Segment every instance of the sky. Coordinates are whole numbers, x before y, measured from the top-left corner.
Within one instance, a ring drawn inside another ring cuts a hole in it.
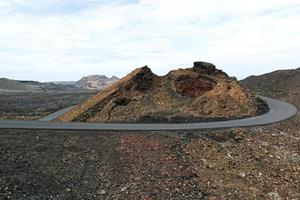
[[[194,61],[205,61],[213,63],[219,68],[231,75],[241,79],[253,74],[257,75],[280,69],[300,68],[300,0],[294,0],[194,0],[69,0],[0,0],[0,77],[22,80],[53,81],[70,81],[77,80],[86,75],[97,74],[122,77],[137,67],[148,65],[155,74],[164,75],[171,69],[192,67]]]

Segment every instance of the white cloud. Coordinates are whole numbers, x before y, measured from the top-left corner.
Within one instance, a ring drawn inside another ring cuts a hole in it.
[[[46,1],[26,0],[0,0],[0,64],[1,76],[21,79],[50,80],[74,80],[89,74],[124,75],[136,67],[148,64],[156,73],[163,74],[175,67],[190,67],[195,60],[203,60],[213,62],[231,74],[240,77],[255,73],[263,73],[278,68],[299,66],[300,38],[300,5],[299,0],[272,0],[258,1],[213,0],[209,1],[191,0],[142,0],[138,2],[128,3],[124,1],[106,1],[102,4],[95,0],[84,1],[77,0],[72,4],[67,0],[50,0]],[[89,5],[81,7],[82,3],[87,1]]]

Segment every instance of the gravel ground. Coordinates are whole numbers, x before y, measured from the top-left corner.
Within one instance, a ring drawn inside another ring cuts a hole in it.
[[[0,92],[0,119],[14,119],[33,120],[38,119],[42,117],[52,113],[56,111],[73,105],[83,101],[95,94],[95,92],[68,93],[41,92]]]
[[[163,199],[300,199],[300,147],[299,128],[290,126],[295,123],[291,120],[278,125],[261,128],[220,130],[205,132],[201,131],[187,132],[121,132],[42,131],[0,130],[0,199]]]
[[[300,199],[300,114],[298,113],[294,118],[276,125],[255,128],[206,131],[168,132],[163,131],[157,132],[67,131],[60,131],[0,130],[0,199],[22,199],[26,200],[45,199],[140,199],[148,200],[161,199],[216,199],[266,199],[270,200],[291,199]],[[297,98],[286,99],[300,108]]]

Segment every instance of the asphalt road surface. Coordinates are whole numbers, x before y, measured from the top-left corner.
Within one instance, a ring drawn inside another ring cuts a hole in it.
[[[39,121],[51,121],[58,117],[59,116],[67,112],[73,108],[74,107],[76,106],[71,106],[69,107],[68,107],[53,113],[38,120]]]
[[[196,123],[179,123],[175,124],[165,123],[157,123],[153,124],[149,123],[144,124],[124,123],[91,123],[71,122],[67,123],[55,122],[49,121],[68,111],[71,107],[61,110],[43,118],[38,121],[7,120],[0,120],[0,129],[35,129],[58,130],[126,130],[150,130],[154,131],[159,130],[182,130],[205,129],[231,128],[236,127],[244,127],[259,126],[271,124],[286,120],[296,114],[297,110],[294,106],[285,102],[279,101],[271,98],[263,97],[259,97],[267,102],[270,109],[268,113],[261,115],[253,117],[235,120],[221,121],[214,122]]]

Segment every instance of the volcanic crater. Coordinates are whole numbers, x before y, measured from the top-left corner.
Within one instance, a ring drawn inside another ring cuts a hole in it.
[[[79,122],[124,123],[157,123],[166,122],[171,123],[202,122],[224,120],[237,119],[254,116],[265,113],[269,110],[267,104],[256,96],[246,88],[238,83],[236,79],[229,76],[221,70],[218,70],[213,64],[205,62],[195,62],[192,68],[174,70],[163,76],[159,76],[153,73],[147,66],[138,68],[114,84],[106,88],[83,103],[76,106],[68,112],[58,117],[56,120],[64,122]]]

